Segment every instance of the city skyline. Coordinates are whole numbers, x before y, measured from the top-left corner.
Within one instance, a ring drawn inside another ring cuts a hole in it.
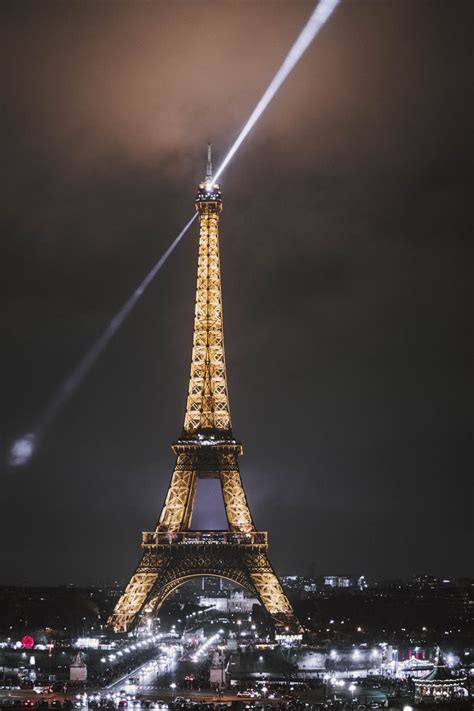
[[[467,234],[468,112],[453,117],[449,108],[463,92],[464,35],[453,10],[438,1],[417,8],[407,2],[370,12],[370,3],[342,3],[228,173],[221,178],[224,206],[220,227],[227,363],[233,430],[246,449],[240,468],[258,530],[271,532],[270,556],[281,574],[310,569],[338,573],[359,570],[368,577],[404,577],[422,571],[456,577],[472,574],[467,552],[472,546],[468,388],[472,378],[467,334],[469,271],[460,240]],[[247,7],[263,38],[258,50],[251,46],[237,3],[218,10],[216,4],[147,7],[139,17],[125,4],[112,21],[107,7],[45,5],[39,26],[30,5],[6,8],[10,69],[6,191],[3,324],[9,346],[2,351],[2,443],[6,445],[30,423],[49,396],[167,244],[192,207],[195,187],[203,173],[203,149],[210,138],[221,155],[311,10],[312,3],[282,4],[282,14],[269,23],[257,2]],[[191,342],[198,228],[186,238],[49,434],[32,463],[20,471],[2,470],[5,507],[0,521],[2,541],[9,540],[0,575],[0,583],[90,583],[109,570],[108,579],[126,579],[137,558],[141,531],[153,528],[172,468],[171,443],[179,437],[184,410]],[[207,46],[213,46],[220,89],[202,83],[193,28],[198,20]],[[223,527],[212,480],[196,503],[196,527]],[[167,28],[172,24],[186,50],[171,62]],[[400,55],[401,24],[408,16],[413,28]],[[214,17],[221,33],[215,38],[204,18]],[[21,62],[13,52],[17,42],[26,48]],[[29,70],[34,60],[39,74],[32,83]],[[447,66],[443,51],[457,58]],[[120,102],[131,96],[129,113]]]

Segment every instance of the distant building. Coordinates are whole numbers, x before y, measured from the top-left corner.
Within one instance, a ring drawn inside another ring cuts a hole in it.
[[[302,599],[315,594],[328,588],[337,589],[350,588],[363,590],[368,587],[366,579],[363,575],[327,575],[315,577],[292,575],[288,575],[281,578],[283,584],[287,592]]]
[[[365,576],[348,576],[332,575],[328,575],[323,578],[325,586],[333,588],[357,588],[360,590],[367,588],[367,584]]]
[[[203,577],[200,582],[201,582],[200,591],[208,596],[213,596],[221,592],[224,588],[223,582],[225,581],[221,578],[215,577]]]
[[[230,613],[234,612],[249,613],[252,611],[254,605],[259,603],[258,599],[254,597],[247,597],[242,590],[236,590],[227,597],[220,596],[218,597],[200,597],[198,601],[199,606],[209,608],[213,608],[219,612]]]
[[[324,576],[324,585],[333,588],[348,588],[353,587],[353,580],[345,576],[340,576],[330,575],[328,576]]]
[[[281,581],[286,591],[294,597],[297,597],[303,599],[317,592],[318,586],[316,579],[312,577],[291,575],[292,576],[282,576]]]

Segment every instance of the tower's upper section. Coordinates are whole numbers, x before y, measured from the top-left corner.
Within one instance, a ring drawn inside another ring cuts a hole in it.
[[[213,183],[211,157],[209,145],[206,179],[199,186],[196,202],[196,208],[199,214],[200,229],[193,344],[189,385],[183,432],[183,437],[207,444],[221,439],[232,440],[231,425],[227,386],[225,362],[218,225],[222,204],[221,194],[218,186]]]
[[[196,199],[196,209],[200,212],[207,210],[220,212],[222,209],[222,195],[218,184],[213,181],[212,172],[212,166],[211,145],[208,143],[207,166],[205,180],[199,184]]]

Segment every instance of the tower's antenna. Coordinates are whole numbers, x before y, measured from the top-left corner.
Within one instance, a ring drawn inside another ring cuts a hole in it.
[[[212,181],[212,147],[210,143],[208,143],[207,148],[207,162],[206,177],[206,181]]]

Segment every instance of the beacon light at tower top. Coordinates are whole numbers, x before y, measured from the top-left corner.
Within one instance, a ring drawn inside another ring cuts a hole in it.
[[[219,184],[214,179],[212,173],[212,162],[211,145],[208,143],[207,154],[207,164],[206,175],[204,181],[199,183],[196,203],[207,202],[212,202],[216,201],[220,202],[222,198]]]
[[[134,307],[197,217],[196,212],[175,238],[140,284],[115,315],[69,376],[52,396],[30,432],[16,439],[10,446],[7,457],[10,467],[20,467],[26,465],[33,457],[43,436],[49,427],[78,388],[89,371]],[[212,176],[212,165],[208,148],[208,170],[203,185],[206,195],[205,199],[212,198],[215,191],[220,193],[217,181],[292,70],[337,6],[341,0],[320,0],[284,60],[231,147],[215,174]]]

